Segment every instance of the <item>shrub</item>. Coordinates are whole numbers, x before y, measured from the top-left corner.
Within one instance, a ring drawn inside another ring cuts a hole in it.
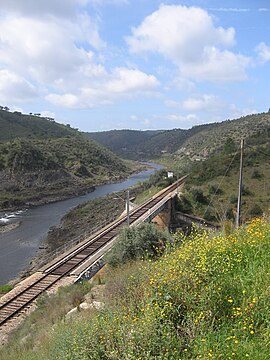
[[[261,207],[257,204],[256,204],[249,210],[248,214],[251,216],[259,216],[263,215],[263,211]]]
[[[200,203],[203,204],[207,204],[208,202],[207,198],[204,195],[202,189],[198,188],[192,188],[191,191],[193,197],[195,201]]]
[[[183,195],[181,195],[181,197],[177,199],[176,208],[178,211],[189,214],[193,212],[192,211],[193,208],[191,203],[187,197]]]
[[[254,179],[258,179],[262,178],[262,174],[258,171],[260,170],[254,169],[253,173],[251,174],[251,178]]]
[[[117,242],[109,253],[106,257],[106,261],[112,266],[117,266],[123,264],[127,262],[135,259],[148,257],[152,258],[162,253],[162,251],[166,242],[170,241],[170,237],[169,233],[159,230],[154,224],[144,223],[137,227],[123,228],[119,235]]]
[[[220,189],[218,185],[214,184],[210,184],[209,186],[208,184],[208,188],[209,194],[212,194],[219,195],[223,194],[223,190],[221,188]]]

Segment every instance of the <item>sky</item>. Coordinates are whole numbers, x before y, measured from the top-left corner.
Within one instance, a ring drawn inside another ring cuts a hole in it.
[[[84,131],[101,131],[113,129],[170,129],[177,128],[188,129],[195,125],[233,119],[249,114],[267,112],[270,107],[270,0],[169,0],[0,0],[0,105],[25,113],[39,113]]]

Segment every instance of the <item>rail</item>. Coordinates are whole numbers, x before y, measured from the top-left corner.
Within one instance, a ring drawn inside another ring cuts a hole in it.
[[[76,247],[75,250],[66,255],[59,260],[45,268],[41,277],[19,292],[9,299],[4,302],[0,303],[0,327],[9,320],[13,318],[28,306],[42,293],[54,285],[65,276],[70,276],[73,271],[100,252],[102,248],[110,246],[117,236],[120,229],[126,222],[126,216],[123,216],[106,227],[81,245]],[[139,221],[143,221],[154,213],[160,208],[170,199],[170,195],[178,190],[179,185],[185,182],[186,176],[179,180],[143,203],[130,212],[130,225],[135,226]],[[97,260],[95,259],[93,263]]]

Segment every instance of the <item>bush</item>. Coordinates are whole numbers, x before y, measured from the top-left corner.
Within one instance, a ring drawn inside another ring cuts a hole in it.
[[[257,204],[256,204],[249,210],[248,214],[251,216],[261,216],[263,215],[263,211],[259,205]]]
[[[106,257],[106,261],[110,265],[114,267],[139,258],[143,258],[148,257],[152,258],[157,256],[161,254],[164,248],[166,242],[170,241],[170,236],[168,232],[162,231],[158,229],[154,224],[144,223],[137,227],[124,228],[120,233],[117,243],[113,247]]]
[[[251,178],[254,179],[258,179],[262,178],[262,174],[256,169],[255,168],[252,174],[251,173]]]
[[[193,208],[191,202],[183,195],[182,194],[180,198],[177,198],[176,209],[178,211],[189,214],[193,214],[192,213]]]
[[[195,201],[200,203],[203,204],[207,204],[208,202],[207,196],[206,198],[204,195],[202,189],[198,188],[192,188],[191,191],[191,193]]]
[[[218,185],[214,184],[210,184],[208,187],[209,194],[212,194],[219,195],[223,194],[223,190],[221,188],[220,189]]]

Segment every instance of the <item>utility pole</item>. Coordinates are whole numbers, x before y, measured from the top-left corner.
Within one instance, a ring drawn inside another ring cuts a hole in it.
[[[126,203],[127,219],[127,224],[129,228],[130,225],[130,217],[129,204],[130,206],[129,197],[129,190],[127,190],[127,198]]]
[[[238,196],[237,211],[236,224],[236,228],[239,228],[241,221],[241,202],[243,178],[243,157],[244,145],[244,141],[242,138],[241,143],[241,147],[240,164],[239,183]]]

